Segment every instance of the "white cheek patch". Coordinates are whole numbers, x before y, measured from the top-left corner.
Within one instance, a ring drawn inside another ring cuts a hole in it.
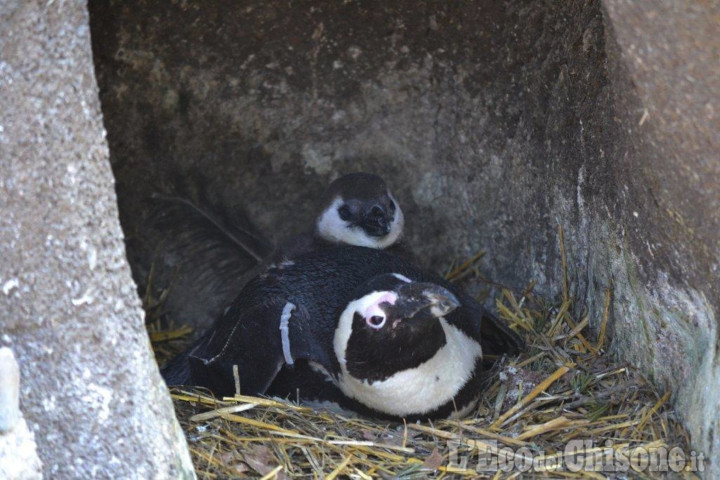
[[[347,239],[347,233],[350,229],[348,223],[339,217],[338,209],[343,203],[342,199],[337,196],[333,201],[326,209],[317,221],[316,227],[318,235],[325,240],[338,243],[349,243]]]
[[[441,317],[440,321],[447,341],[432,358],[415,368],[400,371],[382,381],[370,382],[352,377],[348,372],[345,362],[343,361],[349,335],[340,337],[336,331],[335,346],[341,368],[341,374],[338,380],[338,387],[348,396],[380,412],[400,417],[429,413],[451,401],[474,374],[477,360],[483,355],[480,344]],[[351,313],[346,321],[352,322]]]

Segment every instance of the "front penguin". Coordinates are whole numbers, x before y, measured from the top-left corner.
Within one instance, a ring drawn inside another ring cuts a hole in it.
[[[481,338],[482,324],[499,322],[471,298],[436,275],[417,268],[405,260],[380,250],[345,246],[311,252],[298,257],[292,262],[272,268],[246,285],[225,314],[192,348],[169,363],[162,371],[167,383],[205,386],[218,395],[232,395],[236,389],[233,367],[237,365],[241,393],[251,395],[270,394],[308,401],[333,402],[346,409],[383,418],[441,418],[464,413],[473,406],[481,392],[482,351],[487,348],[507,348],[504,353],[516,353],[514,339],[499,331],[502,342],[488,344]]]
[[[469,381],[478,377],[482,355],[480,343],[444,318],[461,305],[456,296],[443,287],[430,283],[413,282],[399,274],[386,274],[374,278],[359,288],[340,316],[334,337],[334,352],[341,368],[335,383],[343,394],[379,414],[403,418],[427,415],[447,416],[456,410],[461,414],[474,404],[478,392],[462,392],[466,385],[471,391],[476,384]],[[454,401],[462,393],[461,398]]]

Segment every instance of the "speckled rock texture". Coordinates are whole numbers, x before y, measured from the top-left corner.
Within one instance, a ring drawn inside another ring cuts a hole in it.
[[[520,290],[535,279],[538,291],[553,300],[562,292],[562,271],[558,243],[558,224],[563,226],[572,291],[597,327],[602,315],[605,292],[611,291],[612,353],[642,368],[660,387],[670,390],[695,444],[712,459],[711,475],[720,475],[720,349],[718,323],[720,253],[719,68],[720,12],[716,3],[605,0],[557,2],[297,2],[275,1],[159,2],[134,0],[90,3],[94,51],[123,227],[136,281],[146,279],[158,244],[143,225],[149,194],[172,191],[179,179],[202,178],[214,200],[244,207],[264,232],[278,240],[305,229],[312,218],[312,201],[332,178],[347,171],[364,170],[384,175],[405,209],[409,242],[425,264],[439,269],[452,257],[467,257],[479,250],[487,250],[483,271],[492,280]]]
[[[21,409],[36,440],[45,478],[194,478],[183,434],[173,414],[172,402],[158,372],[144,327],[143,315],[126,260],[92,61],[88,13],[84,1],[5,1],[0,1],[0,234],[0,345],[12,347],[20,365]],[[16,462],[19,451],[3,450]]]

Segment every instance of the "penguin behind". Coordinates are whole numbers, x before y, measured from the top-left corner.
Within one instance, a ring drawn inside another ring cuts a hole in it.
[[[316,401],[332,401],[347,409],[383,418],[406,419],[441,418],[473,408],[482,388],[482,365],[481,324],[492,318],[478,303],[436,275],[419,269],[399,257],[377,249],[342,246],[313,251],[299,256],[291,263],[271,268],[248,283],[222,318],[192,347],[169,363],[162,371],[168,385],[197,385],[209,388],[217,395],[232,395],[235,389],[233,365],[238,365],[241,393],[250,395],[271,394]]]
[[[203,187],[207,182],[200,177],[196,185],[181,181],[176,182],[178,191],[173,195],[154,195],[152,213],[147,220],[145,231],[159,246],[152,261],[154,274],[153,284],[170,289],[162,309],[178,323],[191,324],[197,332],[208,328],[224,311],[246,282],[266,269],[270,264],[291,261],[293,257],[309,251],[335,244],[343,244],[385,248],[396,245],[403,233],[404,217],[401,209],[383,179],[376,175],[364,173],[353,173],[341,177],[331,183],[319,199],[313,226],[304,233],[293,237],[279,246],[273,246],[257,228],[251,218],[236,207],[226,205]]]

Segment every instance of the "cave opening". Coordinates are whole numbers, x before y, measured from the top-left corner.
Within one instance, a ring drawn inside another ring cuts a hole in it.
[[[657,194],[668,163],[643,163],[653,153],[632,129],[645,123],[641,101],[632,94],[627,72],[618,60],[618,44],[602,2],[408,2],[175,2],[171,4],[136,0],[129,2],[89,2],[94,59],[128,256],[136,283],[143,292],[152,273],[167,282],[174,277],[175,259],[157,260],[162,240],[146,225],[151,196],[199,188],[211,203],[242,211],[275,243],[308,229],[317,197],[337,175],[362,170],[383,176],[406,212],[406,240],[424,266],[440,272],[451,262],[486,251],[479,269],[486,280],[471,287],[486,293],[489,307],[504,288],[522,295],[531,281],[537,295],[556,305],[572,297],[575,312],[594,335],[606,327],[616,356],[644,370],[658,386],[671,390],[704,361],[705,341],[691,333],[687,316],[697,315],[694,324],[713,323],[701,297],[674,295],[698,307],[690,313],[648,308],[664,296],[643,288],[658,281],[684,281],[699,255],[694,248],[673,250],[672,242],[649,243],[648,239],[676,234],[663,218],[665,210]],[[186,300],[179,309],[193,317],[208,300],[185,291],[176,295]],[[698,401],[690,385],[678,397],[685,407]],[[670,368],[662,355],[683,359],[676,369]]]

